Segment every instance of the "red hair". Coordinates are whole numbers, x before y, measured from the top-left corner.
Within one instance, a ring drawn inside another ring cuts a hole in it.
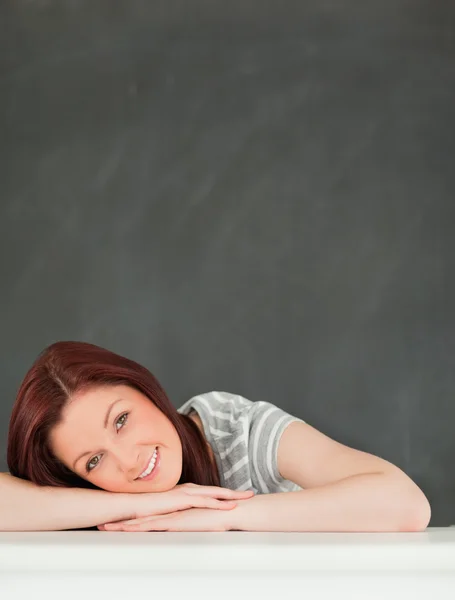
[[[210,458],[204,437],[192,419],[177,412],[158,381],[147,369],[134,361],[92,344],[75,341],[61,341],[48,346],[37,358],[21,383],[11,414],[7,444],[7,464],[12,475],[43,486],[76,487],[99,489],[90,482],[80,477],[65,466],[53,455],[49,442],[49,435],[52,429],[61,422],[62,411],[70,398],[77,393],[92,387],[111,385],[128,385],[143,393],[174,425],[182,443],[182,471],[179,483],[189,482],[204,485],[220,485],[219,473]]]

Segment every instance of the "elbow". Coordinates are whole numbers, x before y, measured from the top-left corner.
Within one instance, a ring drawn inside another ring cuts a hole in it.
[[[411,524],[409,531],[420,532],[425,531],[430,523],[431,517],[431,507],[429,502],[424,495],[423,498],[418,504],[416,508],[414,518]]]
[[[411,496],[411,498],[407,504],[404,522],[404,527],[401,528],[401,531],[410,532],[421,532],[425,531],[429,524],[431,519],[431,505],[423,492],[416,485],[416,488]]]

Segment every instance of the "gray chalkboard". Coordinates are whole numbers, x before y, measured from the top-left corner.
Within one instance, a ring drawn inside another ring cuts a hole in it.
[[[0,470],[6,470],[5,442],[11,406],[23,375],[42,348],[59,339],[88,340],[140,361],[157,375],[177,407],[192,395],[216,389],[273,402],[344,443],[375,453],[399,465],[421,485],[433,505],[432,525],[455,524],[455,280],[455,3],[432,0],[267,2],[257,0],[168,2],[92,0],[4,0],[0,6],[0,241],[1,247]]]

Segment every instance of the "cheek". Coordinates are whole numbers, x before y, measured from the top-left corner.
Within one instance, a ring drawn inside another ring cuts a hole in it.
[[[134,424],[134,429],[140,439],[150,443],[162,444],[166,447],[175,449],[181,446],[177,432],[171,422],[160,412],[140,414]]]
[[[114,465],[110,464],[109,466],[105,465],[103,469],[99,471],[90,478],[91,483],[106,491],[121,493],[130,491],[131,484],[125,479],[125,474],[119,471]]]

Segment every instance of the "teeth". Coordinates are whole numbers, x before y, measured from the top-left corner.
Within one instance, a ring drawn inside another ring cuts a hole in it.
[[[157,456],[157,449],[155,449],[155,450],[149,464],[147,468],[138,478],[143,478],[150,474],[153,469],[154,468]]]

